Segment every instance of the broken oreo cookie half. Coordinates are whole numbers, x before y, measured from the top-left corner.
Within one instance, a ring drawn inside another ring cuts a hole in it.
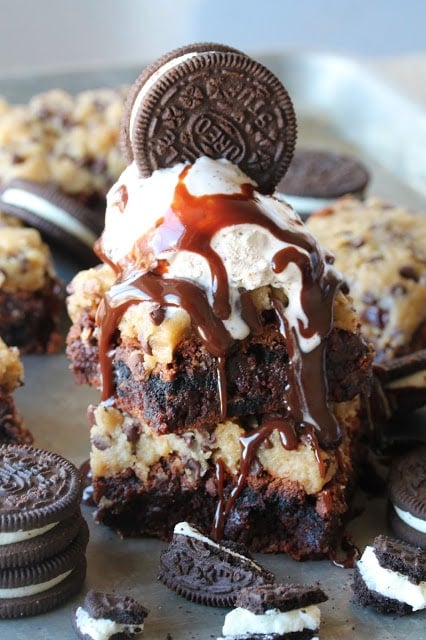
[[[15,179],[2,186],[0,193],[0,206],[1,210],[20,219],[26,224],[39,230],[46,240],[59,248],[75,259],[83,266],[92,266],[98,262],[93,250],[94,244],[102,230],[103,222],[99,215],[73,199],[65,195],[54,186],[21,179]]]
[[[305,640],[313,640],[318,637],[321,614],[318,604],[326,601],[328,597],[319,586],[314,586],[298,584],[277,584],[243,588],[237,596],[235,608],[226,615],[222,631],[224,637],[217,640],[291,640],[298,638]]]
[[[426,552],[420,548],[384,535],[379,535],[374,540],[372,545],[366,547],[355,569],[352,587],[354,594],[355,601],[362,606],[371,607],[381,613],[397,615],[406,615],[426,608]]]
[[[230,542],[228,547],[224,542],[217,543],[205,536],[198,530],[186,522],[181,522],[176,525],[171,543],[166,550],[162,552],[160,559],[160,568],[158,578],[169,588],[188,600],[201,604],[219,607],[228,607],[233,605],[240,590],[248,586],[270,584],[274,582],[274,575],[255,562],[237,546]]]
[[[130,596],[117,593],[106,593],[92,589],[88,592],[82,605],[75,608],[72,613],[72,625],[78,637],[82,640],[94,640],[111,638],[125,640],[137,636],[143,632],[145,619],[149,613],[146,608]]]
[[[284,174],[292,158],[296,139],[296,118],[292,102],[282,83],[270,70],[240,51],[213,43],[200,43],[172,51],[142,73],[134,84],[129,94],[123,128],[125,153],[129,162],[134,159],[142,176],[149,176],[156,169],[171,167],[181,162],[193,162],[202,155],[216,159],[223,158],[229,160],[256,182],[260,191],[270,194]]]

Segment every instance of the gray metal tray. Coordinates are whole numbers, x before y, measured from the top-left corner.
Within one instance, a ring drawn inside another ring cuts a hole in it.
[[[414,208],[425,208],[426,141],[426,116],[423,111],[352,60],[326,55],[283,54],[263,57],[263,61],[283,80],[294,100],[299,120],[299,141],[308,144],[325,145],[334,150],[352,152],[366,163],[373,176],[369,192]],[[90,526],[91,536],[87,552],[88,572],[85,588],[127,592],[142,601],[151,610],[145,625],[145,640],[165,640],[168,633],[176,640],[209,640],[220,635],[225,611],[192,604],[169,591],[156,580],[159,553],[165,544],[151,539],[120,539],[111,531],[93,523],[91,509],[84,506],[84,514]],[[28,356],[24,358],[25,386],[16,393],[16,401],[39,446],[60,453],[79,465],[88,458],[89,432],[86,417],[86,405],[97,400],[97,394],[92,390],[75,386],[64,354],[53,356]],[[278,579],[309,583],[320,581],[330,598],[322,607],[321,639],[417,640],[424,636],[426,611],[401,619],[383,616],[361,608],[351,602],[352,571],[339,569],[327,561],[298,563],[282,555],[257,556],[260,562],[274,571]],[[14,101],[24,101],[37,92],[53,87],[74,91],[106,85],[112,86],[132,82],[141,69],[134,68],[38,77],[0,80],[0,93]],[[83,593],[67,605],[48,614],[25,620],[0,621],[0,639],[71,639],[75,637],[70,620],[71,607],[82,600]],[[360,549],[380,532],[386,531],[384,500],[360,495],[358,499],[363,511],[351,524],[349,530]],[[78,266],[58,256],[58,270],[67,281],[78,270]]]

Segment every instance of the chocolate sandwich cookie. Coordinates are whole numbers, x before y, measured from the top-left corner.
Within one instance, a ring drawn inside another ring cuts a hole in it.
[[[362,163],[347,155],[341,155],[324,149],[297,149],[285,175],[278,185],[277,189],[299,214],[305,215],[329,205],[340,196],[350,194],[358,198],[362,197],[369,181],[369,173]]]
[[[3,186],[0,193],[0,206],[5,212],[18,218],[28,225],[38,229],[46,240],[64,250],[84,266],[91,266],[98,262],[92,248],[102,229],[103,217],[95,216],[92,211],[77,201],[65,195],[53,185],[34,182],[27,180],[15,179]]]
[[[169,588],[190,601],[212,606],[223,607],[232,606],[240,590],[246,586],[269,584],[274,582],[274,575],[255,562],[237,546],[231,544],[227,546],[223,543],[217,543],[200,533],[196,528],[185,522],[181,522],[175,526],[173,538],[168,548],[160,555],[160,568],[158,578]]]
[[[93,640],[101,637],[105,640],[112,638],[116,640],[127,640],[143,633],[145,619],[149,613],[147,609],[133,598],[129,596],[116,593],[107,593],[91,590],[86,595],[83,605],[75,608],[72,613],[72,624],[77,636],[83,640]]]
[[[39,534],[41,529],[57,523],[74,514],[81,498],[81,477],[76,467],[70,462],[58,454],[23,445],[2,445],[0,449],[0,530],[2,535],[8,534],[10,542],[19,542],[18,538],[31,538]]]
[[[74,541],[63,551],[38,563],[9,569],[3,569],[0,573],[0,619],[31,616],[46,612],[61,605],[80,590],[84,581],[86,573],[86,565],[85,552],[89,537],[88,525],[83,520],[83,525]]]
[[[251,587],[242,589],[237,596],[234,610],[226,615],[222,631],[224,637],[219,640],[290,640],[297,638],[304,640],[310,640],[317,636],[320,623],[320,610],[317,605],[327,600],[327,596],[319,586],[313,586],[293,584],[280,584]]]
[[[86,572],[85,551],[89,536],[87,524],[81,514],[79,506],[82,489],[81,476],[73,464],[57,454],[23,445],[2,445],[0,452],[0,618],[8,618],[34,615],[58,606],[81,588]]]
[[[76,537],[80,531],[85,526],[85,522],[79,508],[72,515],[57,523],[53,523],[39,528],[40,533],[31,538],[33,531],[24,531],[12,533],[0,533],[0,569],[12,568],[29,565],[35,562],[39,562],[54,555],[59,553],[69,545]],[[7,539],[16,539],[20,541],[7,543]]]
[[[370,606],[382,613],[404,615],[426,608],[426,552],[420,548],[379,534],[375,539],[372,546],[367,546],[356,566],[352,587],[356,601],[363,606]]]
[[[123,134],[125,153],[129,162],[134,159],[141,174],[148,177],[156,169],[171,167],[178,163],[187,162],[192,163],[202,155],[215,159],[225,158],[237,165],[256,182],[260,190],[266,193],[271,192],[284,174],[292,158],[296,139],[296,119],[291,99],[279,79],[269,70],[240,51],[212,43],[200,43],[173,51],[145,70],[136,81],[130,94],[124,118]]]
[[[390,528],[397,537],[413,545],[426,549],[426,446],[423,445],[415,448],[393,460],[389,475],[388,493],[389,501],[388,517]]]

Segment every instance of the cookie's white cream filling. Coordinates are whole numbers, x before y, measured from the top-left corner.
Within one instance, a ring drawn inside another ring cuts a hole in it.
[[[48,200],[38,195],[17,187],[10,187],[5,190],[1,196],[1,200],[6,203],[29,211],[49,223],[59,227],[85,244],[91,249],[98,236],[87,227],[64,209],[55,205]]]
[[[246,634],[283,634],[302,631],[306,629],[316,631],[320,625],[320,610],[318,606],[314,605],[310,605],[299,609],[283,612],[277,609],[271,609],[260,615],[242,608],[236,608],[226,615],[222,631],[223,635],[228,636],[243,636]]]
[[[136,116],[143,101],[148,93],[158,80],[166,73],[180,64],[193,57],[194,57],[200,54],[197,52],[190,52],[172,59],[168,61],[157,69],[146,81],[141,88],[133,104],[129,121],[129,138],[131,143],[133,140],[133,132]]]
[[[187,522],[180,522],[175,525],[173,534],[186,536],[200,541],[219,551],[224,551],[229,554],[240,560],[242,560],[252,566],[256,571],[263,571],[262,567],[250,559],[232,550],[222,546],[201,533]]]
[[[408,577],[396,571],[392,571],[380,565],[374,551],[373,547],[367,546],[361,558],[357,564],[361,575],[368,589],[375,591],[388,598],[396,600],[410,605],[414,611],[426,608],[426,582],[422,581],[418,584],[411,582]]]
[[[69,570],[47,581],[31,585],[9,588],[0,588],[0,599],[9,599],[26,597],[42,593],[54,587],[63,581],[71,574],[72,570]]]
[[[422,533],[426,533],[426,520],[417,517],[406,511],[401,509],[395,505],[393,505],[395,511],[400,519],[409,526],[414,529]]]
[[[112,636],[119,633],[135,635],[142,632],[144,627],[143,623],[138,625],[120,624],[112,620],[105,618],[100,618],[96,619],[90,616],[84,608],[78,606],[75,616],[75,621],[78,628],[82,635],[86,635],[93,640],[107,640]]]
[[[30,530],[19,530],[15,532],[4,532],[0,533],[0,546],[7,545],[28,540],[41,535],[52,529],[59,523],[57,522],[49,524],[43,527],[37,528]]]

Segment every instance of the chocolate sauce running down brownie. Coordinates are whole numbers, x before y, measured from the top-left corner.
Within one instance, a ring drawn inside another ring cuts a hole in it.
[[[361,398],[370,391],[372,353],[362,339],[345,282],[334,267],[332,255],[324,252],[293,210],[283,200],[268,193],[268,183],[256,184],[261,164],[294,143],[295,130],[286,92],[276,92],[269,72],[242,53],[210,44],[173,53],[137,91],[128,107],[124,132],[134,158],[108,195],[105,228],[95,248],[104,265],[79,273],[69,288],[68,309],[73,324],[67,338],[67,352],[77,379],[101,389],[101,404],[91,412],[91,467],[98,520],[127,534],[148,534],[169,538],[177,521],[189,521],[217,540],[228,537],[258,551],[286,551],[297,559],[334,554],[354,484],[363,431],[360,419]],[[147,119],[161,120],[162,131],[169,127],[170,138],[152,136],[145,156],[162,159],[152,175],[141,174],[139,156]],[[176,101],[161,112],[155,99],[171,86],[176,88]],[[274,135],[265,136],[267,123],[273,121]],[[188,73],[196,82],[188,94]],[[186,164],[188,147],[196,159]],[[193,109],[188,119],[181,109]],[[220,102],[220,116],[213,110]]]

